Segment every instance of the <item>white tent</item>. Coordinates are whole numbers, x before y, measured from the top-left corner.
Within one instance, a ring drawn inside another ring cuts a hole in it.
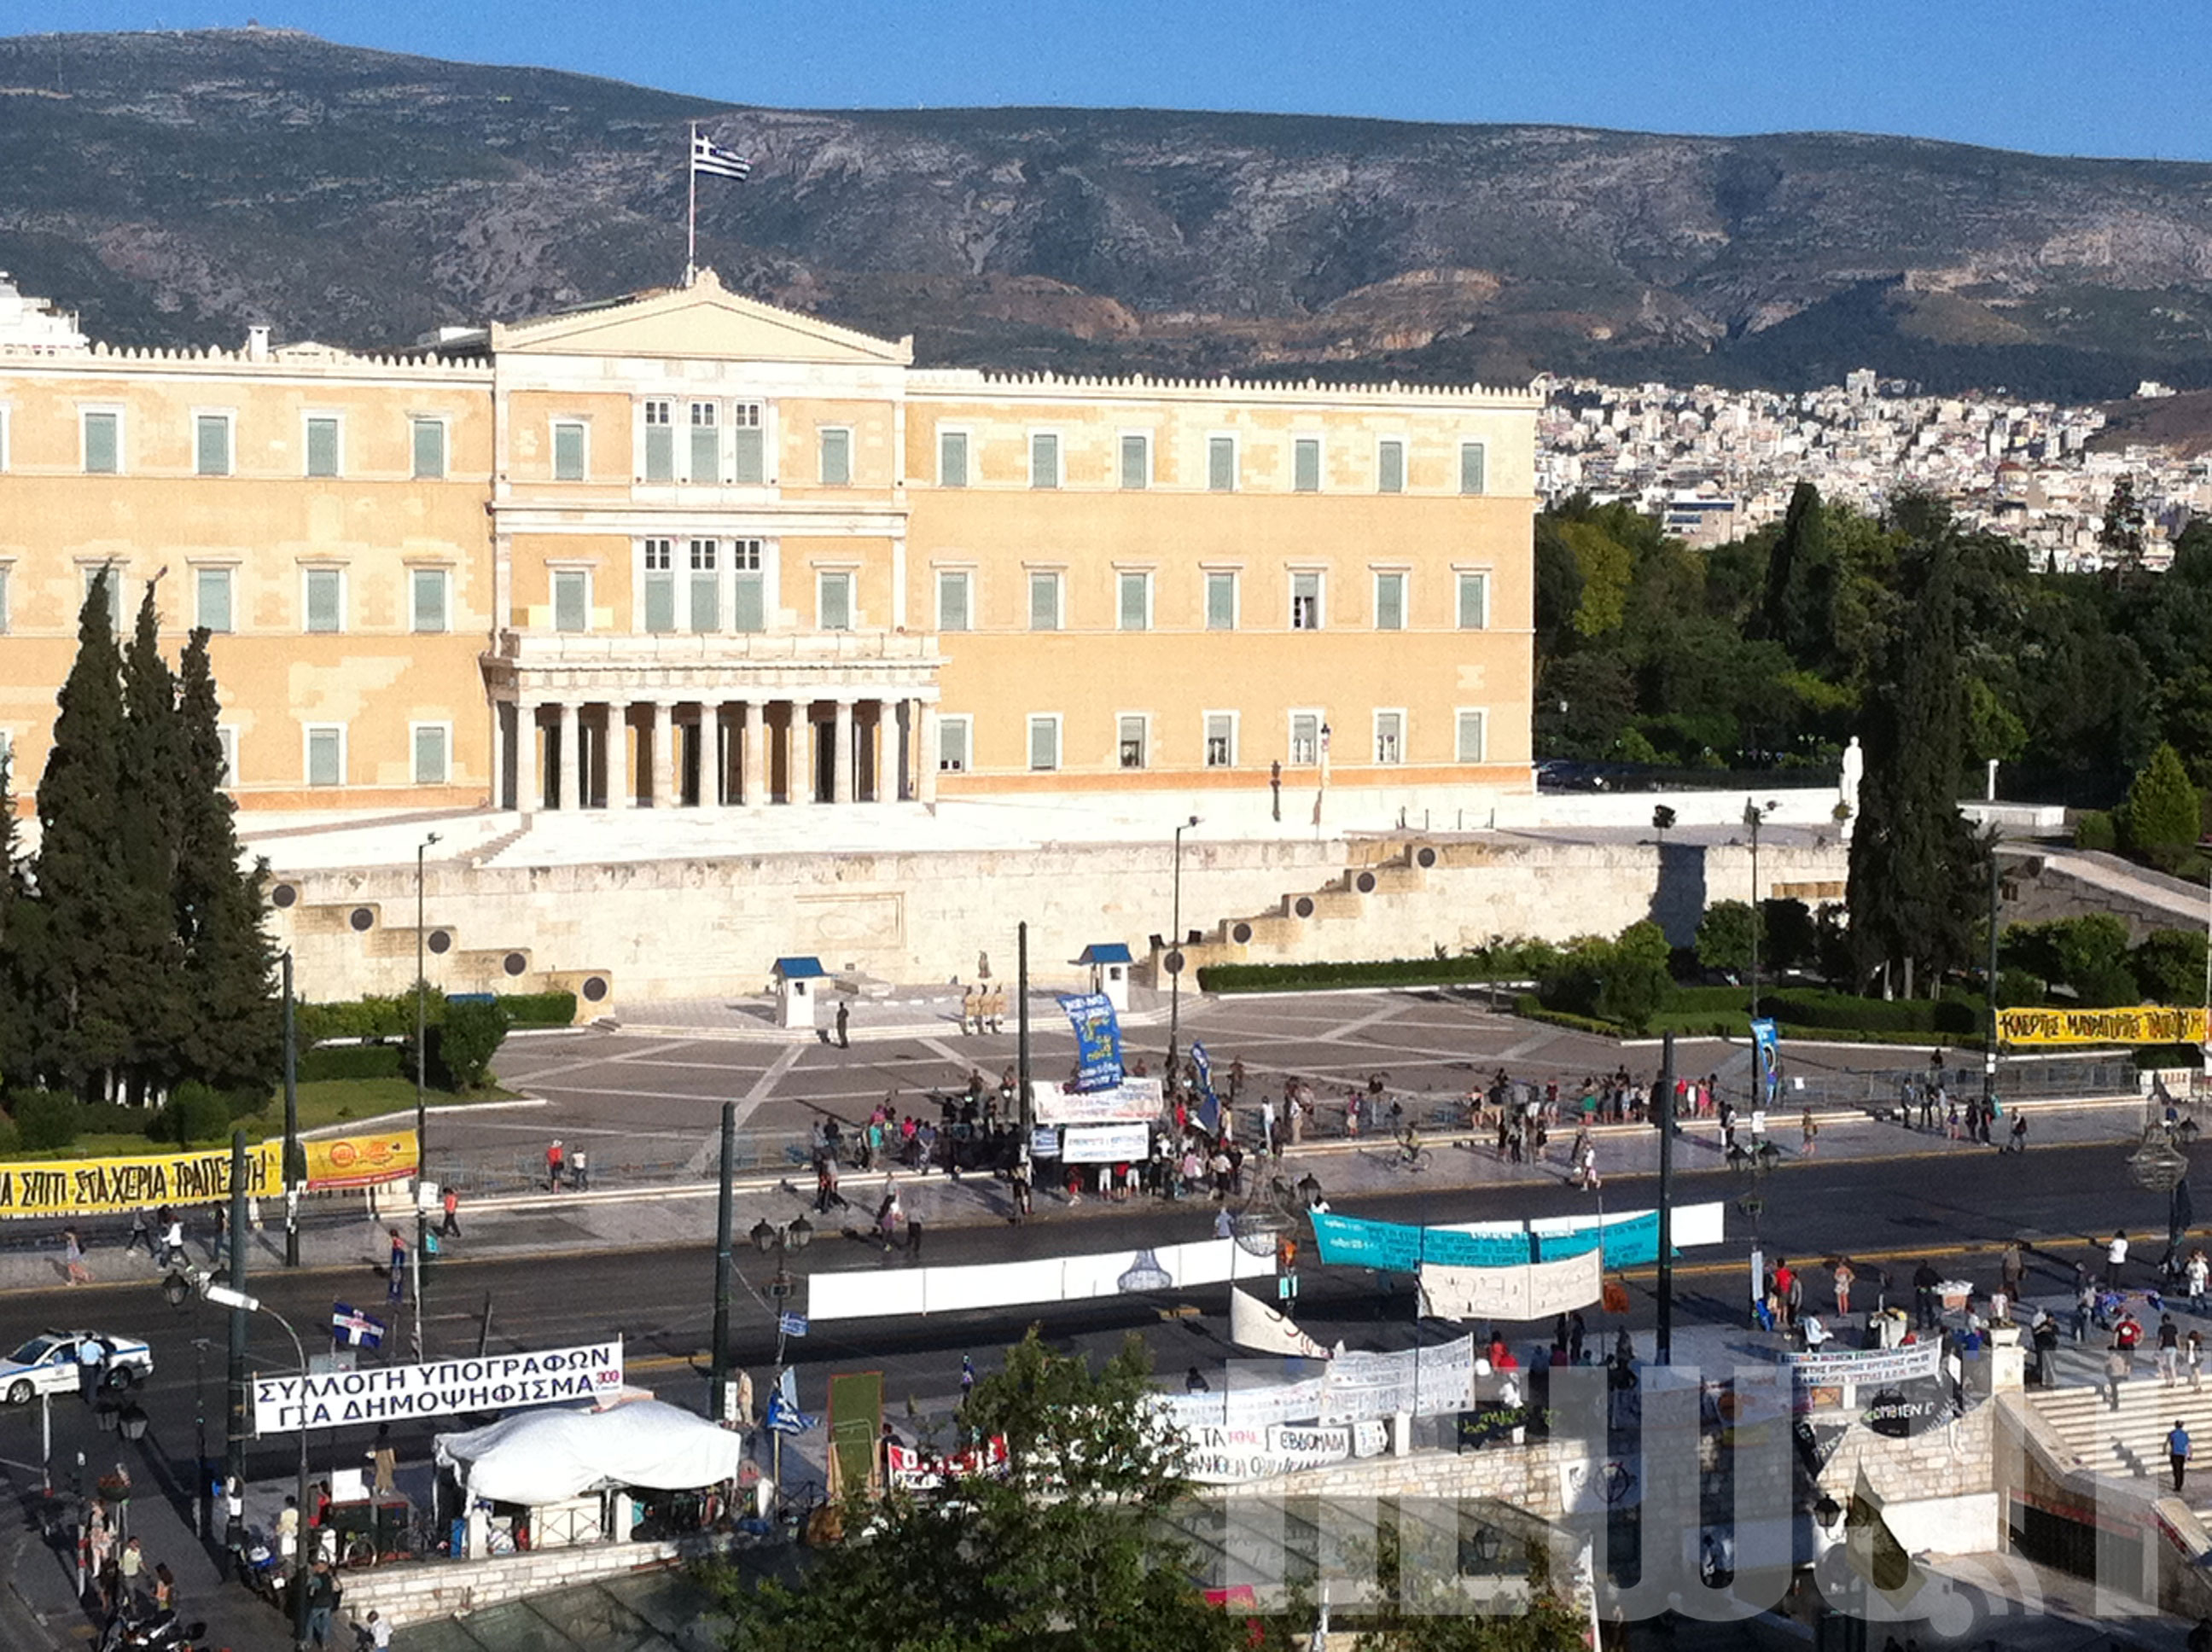
[[[605,1487],[635,1486],[654,1490],[694,1490],[735,1477],[744,1451],[742,1436],[680,1408],[654,1400],[640,1400],[603,1411],[532,1410],[471,1431],[435,1436],[437,1463],[457,1470],[471,1497],[533,1506],[555,1503]]]

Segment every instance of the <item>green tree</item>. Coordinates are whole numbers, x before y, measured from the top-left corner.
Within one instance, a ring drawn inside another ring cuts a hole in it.
[[[281,1066],[282,1014],[274,981],[276,951],[267,934],[266,861],[243,869],[219,730],[220,702],[204,628],[193,630],[179,662],[180,785],[173,916],[185,957],[184,995],[190,1009],[189,1029],[184,1042],[185,1070],[220,1091],[274,1084]]]
[[[2134,778],[2118,819],[2123,842],[2136,853],[2168,859],[2197,843],[2202,830],[2201,797],[2179,754],[2171,744],[2161,743]]]
[[[1698,924],[1693,946],[1699,963],[1706,969],[1745,973],[1750,967],[1753,935],[1753,912],[1748,902],[1724,900],[1709,904]]]
[[[1826,514],[1816,487],[1801,480],[1795,488],[1782,527],[1770,556],[1761,606],[1762,635],[1782,643],[1801,665],[1815,666],[1829,664],[1835,653],[1836,608],[1841,571],[1828,535]]]
[[[2133,476],[2124,473],[2114,482],[2104,511],[2099,532],[2099,546],[2109,562],[2130,572],[2140,568],[2144,542],[2145,513],[2137,496]]]
[[[1638,1036],[1644,1032],[1672,993],[1671,949],[1657,923],[1646,920],[1629,926],[1608,950],[1602,964],[1604,977],[1597,1001],[1599,1013]]]
[[[1176,1442],[1156,1421],[1146,1351],[1135,1336],[1097,1373],[1082,1357],[1058,1354],[1034,1330],[970,1393],[961,1424],[981,1436],[1003,1436],[1010,1450],[1009,1473],[963,1479],[953,1494],[924,1497],[892,1491],[872,1509],[848,1503],[845,1528],[867,1536],[818,1551],[799,1584],[720,1578],[732,1649],[771,1647],[787,1652],[1231,1652],[1245,1645],[1245,1623],[1207,1604],[1191,1580],[1197,1557],[1162,1518],[1187,1495]]]
[[[0,747],[0,1091],[21,1078],[33,1047],[28,985],[30,957],[37,920],[21,859],[9,754]]]
[[[434,1066],[447,1086],[456,1090],[473,1090],[485,1081],[491,1060],[510,1028],[509,1012],[495,999],[489,1001],[447,1001],[441,1025],[436,1029],[432,1051]]]
[[[2203,931],[2163,929],[2153,932],[2129,954],[2127,963],[2144,1001],[2170,1005],[2197,1005],[2205,1000],[2207,938]]]
[[[174,903],[185,775],[184,734],[178,714],[175,679],[159,647],[158,580],[148,582],[120,666],[124,719],[117,816],[120,876],[114,902],[116,926],[103,938],[108,968],[118,992],[134,1005],[125,1066],[130,1100],[146,1102],[182,1076],[182,1048],[192,1018],[184,987],[184,948],[176,927]]]
[[[121,831],[125,723],[118,655],[110,619],[107,570],[94,578],[80,612],[77,654],[59,694],[52,746],[37,793],[41,831],[33,878],[43,923],[29,993],[39,1035],[33,1061],[40,1078],[103,1099],[131,1048],[134,972],[113,968],[106,939],[126,930],[127,884]]]

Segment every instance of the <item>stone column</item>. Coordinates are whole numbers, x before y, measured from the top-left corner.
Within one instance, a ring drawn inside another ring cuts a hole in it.
[[[898,741],[895,701],[880,699],[875,702],[876,714],[873,725],[874,759],[873,798],[878,803],[897,800],[896,755]]]
[[[578,807],[583,742],[576,706],[573,702],[559,701],[554,705],[555,719],[549,738],[548,766],[555,770],[556,788],[554,807],[565,812]]]
[[[842,697],[835,702],[833,736],[832,802],[846,805],[853,803],[856,766],[854,747],[854,703]]]
[[[652,762],[649,802],[656,809],[676,807],[677,800],[673,788],[673,705],[665,700],[652,704]]]
[[[629,779],[627,705],[611,701],[606,708],[606,736],[607,808],[618,811],[631,806],[632,794]]]
[[[938,712],[934,701],[916,701],[920,712],[917,761],[919,800],[926,805],[934,805],[937,794],[938,762]]]
[[[494,809],[502,809],[507,794],[506,787],[513,773],[513,760],[508,748],[507,728],[507,702],[491,701],[492,738],[490,744],[491,762],[489,801]]]
[[[763,702],[756,699],[743,702],[743,801],[748,807],[761,805],[767,801],[766,732]]]
[[[790,782],[782,796],[786,803],[811,803],[814,799],[814,720],[810,717],[811,701],[792,700],[792,753],[790,756]]]
[[[516,806],[520,813],[529,816],[542,808],[544,801],[539,779],[537,714],[539,707],[532,701],[518,701],[515,756]]]

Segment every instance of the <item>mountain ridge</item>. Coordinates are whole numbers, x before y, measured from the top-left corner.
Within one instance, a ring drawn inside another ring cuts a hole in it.
[[[2026,155],[1921,138],[1850,133],[1650,134],[1574,125],[1448,125],[1357,116],[1091,108],[790,110],[718,100],[561,70],[457,64],[267,29],[0,38],[0,147],[24,160],[0,172],[0,264],[116,343],[229,343],[253,320],[289,337],[390,349],[440,325],[508,319],[678,279],[684,262],[683,131],[691,118],[755,161],[750,182],[700,181],[701,260],[755,295],[882,334],[915,333],[920,360],[1007,368],[1516,381],[1540,371],[1799,387],[1864,365],[1941,390],[1995,386],[2080,400],[2125,393],[2140,377],[2212,386],[2212,164]]]

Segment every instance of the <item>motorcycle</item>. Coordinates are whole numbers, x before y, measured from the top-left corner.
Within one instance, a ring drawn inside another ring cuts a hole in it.
[[[192,1652],[207,1633],[204,1622],[183,1623],[173,1610],[140,1606],[125,1608],[109,1621],[97,1644],[97,1652]]]
[[[251,1592],[272,1603],[279,1603],[283,1574],[281,1558],[258,1534],[247,1529],[230,1545],[230,1556],[234,1573]]]

